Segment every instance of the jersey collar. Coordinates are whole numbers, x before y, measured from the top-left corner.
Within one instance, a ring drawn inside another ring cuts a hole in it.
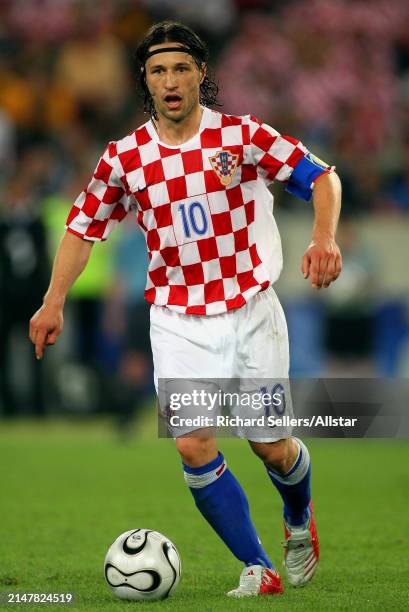
[[[212,116],[212,110],[206,107],[202,107],[203,111],[201,121],[198,132],[191,138],[183,143],[176,145],[172,145],[162,142],[151,119],[146,124],[146,128],[152,140],[157,143],[166,148],[171,149],[180,149],[192,144],[199,139],[201,132],[209,126],[211,122]]]

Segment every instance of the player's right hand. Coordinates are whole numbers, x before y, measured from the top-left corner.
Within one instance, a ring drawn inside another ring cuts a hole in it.
[[[54,345],[63,328],[63,313],[61,308],[44,304],[33,316],[30,321],[29,334],[30,339],[35,346],[35,354],[37,359],[42,359],[44,352],[46,346]]]

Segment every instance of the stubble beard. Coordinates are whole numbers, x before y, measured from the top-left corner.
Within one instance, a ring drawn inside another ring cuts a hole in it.
[[[193,110],[199,102],[199,98],[195,97],[191,102],[191,103],[184,113],[183,108],[179,111],[175,111],[181,114],[175,117],[175,112],[169,111],[165,107],[161,110],[155,109],[158,116],[162,115],[165,119],[174,123],[178,124],[182,122],[191,114]]]

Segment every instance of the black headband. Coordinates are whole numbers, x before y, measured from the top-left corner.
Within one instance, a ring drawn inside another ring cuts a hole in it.
[[[144,63],[148,59],[154,55],[165,52],[182,52],[190,54],[194,56],[194,53],[192,49],[188,47],[182,46],[184,47],[177,46],[179,47],[169,47],[161,48],[151,51],[149,51],[146,55],[144,59]]]

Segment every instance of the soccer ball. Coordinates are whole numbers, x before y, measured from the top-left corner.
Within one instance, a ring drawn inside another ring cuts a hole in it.
[[[104,567],[105,577],[112,590],[120,599],[135,600],[156,600],[168,597],[175,589],[181,577],[181,563],[179,553],[171,541],[161,533],[147,529],[133,529],[120,535],[109,548],[105,558]]]

